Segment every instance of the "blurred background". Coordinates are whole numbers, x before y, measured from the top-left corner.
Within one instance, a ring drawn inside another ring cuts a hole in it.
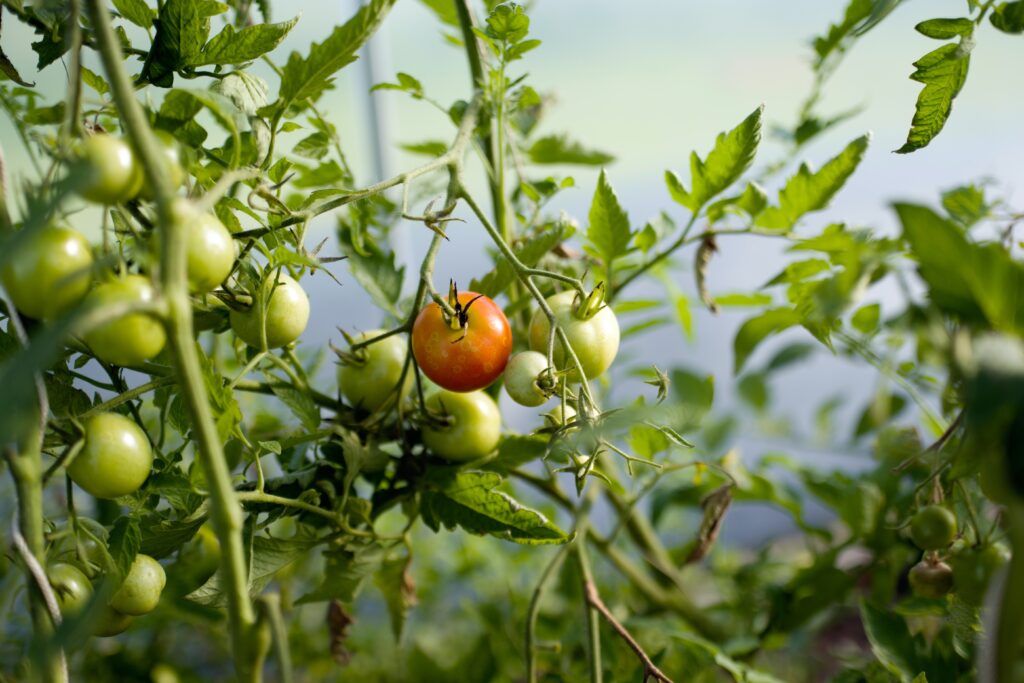
[[[529,4],[531,35],[544,43],[514,66],[540,94],[554,94],[557,102],[542,125],[542,133],[568,133],[572,139],[615,156],[608,175],[635,228],[665,209],[679,222],[686,215],[670,198],[662,180],[665,169],[673,169],[687,182],[690,150],[706,155],[718,132],[732,127],[763,102],[767,126],[755,168],[777,160],[786,150],[771,129],[792,127],[812,83],[810,40],[842,17],[846,3],[839,0],[724,0],[717,2],[543,0]],[[945,130],[929,147],[908,156],[891,153],[905,141],[920,85],[908,80],[913,61],[938,44],[912,30],[923,18],[964,15],[964,0],[905,2],[855,46],[828,84],[816,112],[826,117],[859,106],[863,112],[810,143],[800,156],[818,167],[854,138],[870,130],[874,138],[862,165],[826,210],[805,219],[812,229],[839,220],[885,233],[896,229],[889,202],[902,198],[936,205],[939,190],[997,177],[996,195],[1019,200],[1024,176],[1024,135],[996,136],[993,130],[1019,130],[1024,96],[1018,73],[1006,66],[1020,63],[1019,40],[983,26],[971,59],[970,74]],[[427,94],[444,105],[470,96],[469,74],[462,51],[443,39],[445,30],[430,10],[416,0],[402,0],[392,11],[365,58],[345,69],[321,104],[338,129],[361,186],[422,161],[398,149],[399,144],[450,139],[455,131],[445,116],[429,105],[393,91],[367,92],[374,82],[395,80],[395,72],[407,72],[421,81]],[[877,386],[877,372],[819,352],[772,381],[775,404],[791,425],[764,429],[753,419],[741,423],[732,443],[747,457],[778,449],[820,462],[822,467],[856,468],[865,462],[870,445],[853,441],[852,426]],[[676,325],[658,328],[630,339],[612,376],[613,394],[631,398],[644,385],[629,370],[656,364],[716,377],[716,406],[726,409],[738,403],[732,377],[732,338],[751,310],[727,308],[714,317],[700,307],[688,261],[673,267],[675,283],[690,295],[695,318],[692,340]],[[358,331],[382,325],[380,315],[341,262],[331,267],[342,286],[319,274],[306,281],[314,312],[301,346],[313,350],[341,340],[337,327]],[[781,245],[756,238],[721,238],[708,281],[713,294],[748,291],[763,285],[783,267]],[[273,55],[276,62],[324,37],[358,8],[353,1],[294,0],[273,4],[274,21],[302,15],[296,27]],[[450,277],[463,284],[489,270],[488,239],[475,220],[451,224],[434,273],[439,289]],[[465,576],[473,567],[489,573],[497,540],[473,541],[454,551],[444,534],[436,537],[437,552],[416,559],[419,585]],[[3,51],[50,102],[64,95],[67,74],[60,61],[36,75],[31,32],[9,18],[2,35]],[[725,542],[750,547],[785,532],[791,524],[783,513],[736,505],[722,533]],[[576,187],[562,193],[554,203],[584,225],[599,169],[574,167],[557,170],[574,175]],[[430,236],[421,224],[407,224],[395,246],[401,262],[415,270]],[[33,173],[10,121],[0,119],[0,137],[11,177]],[[502,552],[532,570],[500,582],[518,606],[541,563],[502,543]],[[835,438],[825,447],[814,445],[815,416],[820,403],[837,397]],[[503,412],[508,428],[526,432],[540,425],[534,412],[503,399]],[[420,596],[430,606],[431,592],[455,614],[472,620],[469,604],[438,586]],[[797,329],[763,345],[749,362],[756,367],[781,345],[808,335]],[[352,651],[371,650],[375,631],[360,624],[354,630]],[[334,233],[335,220],[328,215],[316,220],[309,244]],[[373,595],[360,617],[380,626],[387,617]],[[664,295],[659,284],[639,285],[629,298]],[[891,302],[898,293],[871,290],[867,301]],[[276,79],[266,66],[257,62],[250,70],[275,85]],[[323,388],[333,394],[333,371],[323,373]],[[787,175],[785,171],[767,186],[772,197]],[[421,607],[413,622],[430,623],[431,613]],[[177,86],[206,87],[202,80]],[[323,619],[316,605],[310,618]],[[330,241],[323,254],[336,253]]]

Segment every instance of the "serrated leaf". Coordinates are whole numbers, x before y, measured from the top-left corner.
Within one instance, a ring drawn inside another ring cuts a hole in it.
[[[250,117],[255,116],[258,110],[267,104],[268,84],[261,78],[243,71],[235,71],[214,83],[212,90],[227,98],[237,108],[244,114]]]
[[[277,572],[309,553],[310,549],[317,545],[318,540],[295,537],[291,538],[274,538],[258,535],[252,538],[251,555],[249,559],[249,575],[248,592],[251,597],[256,597],[274,577]],[[221,574],[219,570],[202,586],[186,596],[187,599],[205,606],[218,608],[226,606],[227,600],[221,585]]]
[[[800,323],[800,315],[791,308],[777,308],[768,310],[747,320],[738,330],[734,339],[734,372],[738,374],[753,351],[767,337],[782,331]]]
[[[601,172],[588,215],[589,223],[586,237],[588,242],[600,258],[607,264],[611,263],[615,258],[624,254],[632,238],[628,216],[621,206],[617,197],[607,178],[606,172]]]
[[[692,189],[688,192],[674,175],[670,181],[670,193],[675,200],[694,213],[698,213],[705,204],[733,184],[751,165],[761,138],[761,122],[763,109],[761,105],[730,132],[721,132],[716,139],[715,146],[703,161],[695,151],[691,153],[690,165]]]
[[[377,306],[392,313],[397,313],[396,305],[400,294],[405,267],[396,267],[394,254],[390,252],[386,254],[374,243],[364,243],[362,247],[365,254],[358,251],[353,241],[353,231],[350,226],[342,224],[339,229],[339,248],[348,257],[347,262],[353,276],[366,291]]]
[[[97,92],[102,95],[109,92],[109,86],[105,80],[98,74],[83,66],[82,65],[81,72],[82,82]]]
[[[326,563],[323,582],[313,591],[301,597],[296,603],[303,604],[328,600],[336,600],[351,604],[361,589],[366,579],[380,567],[383,556],[382,548],[374,546],[369,547],[345,548],[325,552]]]
[[[274,395],[282,401],[300,421],[303,426],[310,431],[314,431],[319,428],[321,420],[320,410],[310,395],[292,386],[276,384],[271,384]]]
[[[175,520],[165,519],[158,514],[147,514],[140,521],[140,544],[139,551],[156,559],[161,559],[167,557],[192,538],[203,523],[203,518],[188,520]]]
[[[986,200],[983,189],[975,185],[966,185],[944,192],[941,199],[943,207],[952,218],[966,227],[971,227],[989,215],[992,208]]]
[[[275,107],[278,117],[294,103],[309,99],[316,100],[324,90],[330,87],[334,75],[342,68],[356,59],[355,53],[377,29],[385,16],[394,4],[396,0],[370,0],[359,9],[352,18],[343,25],[336,28],[326,40],[311,45],[308,55],[304,57],[295,51],[291,54],[282,72],[279,98]]]
[[[588,149],[564,135],[551,135],[537,139],[528,150],[528,155],[531,161],[536,164],[567,164],[590,165],[604,165],[613,162],[615,157],[604,152]]]
[[[227,10],[226,5],[210,0],[167,0],[162,6],[155,22],[156,32],[152,47],[144,63],[140,79],[160,87],[171,87],[175,72],[196,62],[211,31],[210,18]]]
[[[183,126],[193,123],[196,116],[204,107],[208,109],[215,119],[232,137],[234,154],[230,164],[232,168],[237,167],[240,159],[241,143],[239,132],[238,111],[231,101],[219,93],[212,90],[174,88],[168,93],[160,107],[159,114],[162,123],[168,128],[175,131]]]
[[[117,571],[119,575],[117,580],[118,584],[128,573],[140,548],[141,536],[138,522],[134,517],[121,516],[115,522],[109,534],[107,545]]]
[[[501,476],[493,472],[444,470],[436,469],[429,472],[427,485],[422,498],[422,512],[425,523],[436,532],[443,526],[449,529],[459,527],[473,534],[487,534],[522,544],[560,544],[570,541],[569,537],[539,512],[525,507],[503,492],[496,490],[502,481]]]
[[[147,4],[144,0],[112,0],[115,8],[119,14],[132,23],[144,29],[148,29],[152,27],[156,14]]]
[[[916,70],[909,78],[925,85],[918,97],[910,130],[906,143],[896,153],[909,153],[924,147],[942,130],[950,114],[953,101],[963,87],[967,77],[973,41],[968,34],[957,43],[945,45],[929,53],[914,63]]]
[[[842,187],[861,162],[870,141],[870,135],[865,135],[850,142],[843,151],[829,161],[817,172],[813,172],[807,164],[802,165],[794,176],[789,179],[779,194],[779,205],[765,208],[756,218],[756,224],[770,230],[789,231],[804,214],[825,208],[831,199]]]
[[[920,672],[921,668],[919,664],[913,639],[903,618],[877,608],[862,599],[861,604],[861,616],[864,628],[874,654],[888,670],[905,680],[909,680]]]
[[[375,575],[375,583],[384,597],[388,611],[392,632],[396,642],[400,641],[408,611],[417,603],[416,591],[410,570],[412,557],[400,557],[384,561]]]
[[[254,60],[271,51],[279,45],[298,21],[298,16],[288,21],[272,24],[258,24],[244,27],[237,33],[232,25],[228,24],[206,44],[201,53],[191,58],[189,66],[240,64]]]

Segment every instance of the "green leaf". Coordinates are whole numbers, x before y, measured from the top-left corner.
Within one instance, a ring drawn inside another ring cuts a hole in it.
[[[568,223],[559,222],[547,229],[530,237],[514,246],[513,250],[521,262],[528,267],[534,267],[544,255],[571,235],[571,228]],[[506,259],[501,258],[497,263],[495,269],[485,275],[480,279],[471,281],[470,289],[493,298],[504,291],[516,278],[515,272]]]
[[[503,3],[494,7],[486,21],[488,35],[497,40],[513,43],[520,41],[527,35],[530,21],[522,6],[514,3]]]
[[[246,116],[255,116],[258,110],[267,104],[268,90],[268,84],[261,78],[243,71],[234,71],[218,81],[213,85],[212,90],[227,98],[238,109]]]
[[[973,184],[957,187],[942,194],[942,206],[952,218],[966,227],[971,227],[983,219],[989,216],[992,207],[986,200],[983,189]]]
[[[383,595],[388,611],[392,632],[396,642],[400,641],[408,611],[416,604],[416,591],[410,573],[411,557],[387,559],[382,563],[374,578],[376,585]]]
[[[357,250],[353,240],[354,235],[351,226],[341,224],[339,230],[339,247],[347,257],[348,264],[353,276],[366,291],[377,306],[392,313],[397,314],[396,304],[400,296],[405,267],[396,268],[394,252],[384,253],[375,243],[366,243],[362,245],[365,255]]]
[[[564,135],[551,135],[537,139],[527,152],[531,161],[536,164],[568,164],[591,165],[605,165],[615,160],[613,156],[604,152],[586,149],[578,143],[570,140]]]
[[[298,537],[286,538],[274,538],[258,535],[252,538],[251,552],[249,560],[249,577],[248,592],[251,597],[257,597],[274,577],[276,573],[293,562],[307,555],[312,548],[318,544],[317,540]],[[204,606],[219,608],[226,606],[227,602],[221,583],[221,572],[217,571],[205,584],[185,597],[190,600]]]
[[[494,472],[468,471],[436,468],[428,472],[427,485],[422,498],[422,511],[424,522],[436,532],[443,526],[449,529],[460,527],[473,534],[487,534],[522,544],[562,544],[572,539],[540,513],[522,505],[503,492],[496,490],[502,481],[501,476]]]
[[[1024,33],[1024,0],[1018,0],[1013,2],[1003,2],[996,5],[990,18],[990,21],[995,28],[1003,32],[1011,34],[1017,34]]]
[[[782,331],[800,323],[800,315],[791,308],[777,308],[768,310],[746,321],[737,332],[734,341],[734,371],[737,375],[742,369],[749,356],[762,341],[769,336]]]
[[[298,16],[289,21],[272,24],[258,24],[245,27],[237,33],[232,25],[228,24],[206,44],[201,53],[195,56],[188,62],[188,66],[219,65],[238,64],[254,60],[271,51],[279,45],[298,21]]]
[[[161,8],[158,17],[154,22],[156,29],[153,45],[144,63],[140,79],[161,87],[172,87],[174,72],[196,63],[211,30],[211,17],[227,11],[226,5],[210,0],[167,0]]]
[[[589,224],[586,236],[596,255],[608,264],[626,252],[632,238],[628,216],[620,204],[618,198],[608,180],[606,173],[602,170],[593,198],[588,216]]]
[[[807,164],[803,164],[795,175],[790,178],[779,194],[779,205],[766,208],[756,219],[756,224],[770,230],[788,231],[793,228],[799,219],[807,213],[823,209],[841,188],[860,163],[869,144],[870,135],[864,135],[849,143],[845,149],[829,161],[818,172],[813,172]]]
[[[880,317],[880,306],[878,303],[864,306],[857,310],[851,317],[851,325],[857,330],[863,334],[870,334],[878,329]]]
[[[83,66],[81,69],[82,82],[97,92],[102,95],[108,93],[110,88],[106,81],[98,74]]]
[[[844,52],[846,45],[856,33],[857,29],[870,17],[874,3],[870,0],[850,0],[845,10],[843,20],[839,23],[830,25],[826,35],[814,38],[813,47],[817,57],[815,68],[817,71],[831,55]]]
[[[0,71],[6,79],[14,82],[20,85],[28,87],[34,87],[34,83],[28,82],[23,79],[14,65],[4,52],[0,48]]]
[[[380,568],[384,553],[378,546],[355,546],[350,548],[344,548],[324,552],[326,563],[323,581],[319,587],[299,599],[296,603],[301,604],[331,600],[339,600],[350,605],[360,591],[366,579]]]
[[[396,0],[371,0],[360,8],[350,20],[334,30],[328,38],[321,43],[312,44],[308,56],[304,57],[296,52],[292,53],[282,71],[279,99],[275,105],[275,114],[280,117],[292,104],[309,99],[315,100],[331,85],[333,77],[339,70],[356,59],[355,53],[377,29],[385,16],[394,4]]]
[[[548,438],[516,435],[503,438],[499,444],[497,456],[484,464],[487,469],[502,472],[510,471],[528,463],[537,461],[545,455],[548,447]]]
[[[140,526],[141,535],[139,551],[157,559],[161,559],[170,555],[195,535],[196,531],[203,523],[203,518],[187,520],[173,520],[165,519],[158,514],[148,514],[141,519]]]
[[[218,123],[232,136],[234,152],[230,165],[234,169],[240,162],[241,142],[239,132],[239,113],[231,101],[219,93],[210,90],[174,88],[168,93],[159,111],[159,117],[165,128],[173,131],[192,122],[202,108],[206,107]]]
[[[299,389],[288,385],[272,384],[273,394],[282,401],[300,421],[307,430],[312,431],[319,429],[321,420],[320,410],[311,396]]]
[[[921,34],[931,38],[945,40],[969,35],[973,32],[974,22],[967,18],[957,18],[953,19],[945,18],[938,18],[924,21],[917,24],[914,28]]]
[[[918,674],[921,669],[919,665],[914,642],[904,619],[898,616],[874,607],[863,599],[860,605],[863,625],[874,655],[890,671],[905,680],[909,680]]]
[[[132,23],[142,28],[147,29],[152,28],[156,14],[147,4],[144,0],[113,0],[113,4],[116,10],[126,19]]]
[[[973,41],[970,35],[965,35],[958,43],[945,45],[929,53],[914,63],[916,71],[909,77],[925,86],[919,95],[907,140],[897,153],[909,153],[925,147],[943,128],[950,114],[953,100],[958,94],[966,81]]]
[[[115,521],[108,538],[107,546],[119,576],[118,583],[127,575],[140,548],[141,536],[138,522],[134,517],[121,516]]]
[[[696,152],[692,152],[690,162],[692,190],[687,192],[677,177],[668,170],[665,177],[673,199],[696,214],[708,201],[732,185],[751,165],[761,138],[762,105],[728,133],[723,132],[718,135],[714,147],[705,160],[701,160]]]

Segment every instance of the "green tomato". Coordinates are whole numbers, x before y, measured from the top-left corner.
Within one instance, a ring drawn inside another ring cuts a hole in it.
[[[188,199],[177,199],[172,210],[185,236],[186,243],[187,273],[190,291],[195,294],[203,294],[217,288],[230,275],[236,256],[236,246],[231,234],[219,219],[212,214],[198,211]],[[156,242],[159,246],[159,238]]]
[[[186,174],[182,166],[181,151],[179,144],[172,134],[163,130],[156,130],[154,133],[158,143],[172,187],[175,191],[183,185],[186,178]],[[143,178],[138,196],[143,199],[152,200],[154,195],[147,178]]]
[[[343,396],[354,406],[371,413],[392,402],[405,396],[413,384],[413,372],[411,368],[406,374],[401,387],[396,391],[403,372],[408,351],[408,341],[404,335],[392,335],[352,353],[341,361],[337,372],[339,386]],[[370,330],[354,336],[356,343],[382,335],[385,330]]]
[[[134,619],[134,617],[117,611],[107,605],[103,610],[93,628],[93,635],[100,637],[109,637],[117,635],[125,631]]]
[[[298,339],[305,329],[309,319],[310,309],[308,297],[300,285],[284,271],[273,271],[262,283],[251,308],[246,311],[231,311],[230,316],[231,327],[240,339],[250,346],[257,349],[262,348],[260,323],[262,312],[266,310],[265,332],[268,349],[282,347]]]
[[[954,580],[952,569],[946,563],[939,561],[934,562],[923,560],[910,569],[908,579],[914,594],[924,598],[937,599],[944,597],[952,588]]]
[[[968,604],[978,606],[982,604],[991,579],[995,572],[1009,561],[1009,551],[1003,546],[996,544],[991,544],[981,548],[970,548],[952,558],[951,564],[954,575],[954,582],[957,595]]]
[[[911,538],[916,545],[923,550],[935,550],[947,548],[957,536],[957,522],[953,513],[945,507],[933,504],[919,510],[912,519],[910,529]]]
[[[525,351],[513,355],[508,362],[504,371],[504,385],[507,393],[515,402],[528,407],[534,407],[542,405],[549,398],[549,393],[542,389],[539,383],[542,374],[549,366],[545,355],[536,351]]]
[[[567,403],[563,406],[560,401],[552,410],[542,415],[545,419],[546,427],[553,428],[559,428],[571,422],[576,417],[577,413],[575,409]]]
[[[101,413],[88,419],[84,426],[85,432],[85,445],[68,469],[68,474],[79,487],[98,498],[115,498],[133,493],[144,483],[150,472],[153,461],[152,450],[145,432],[131,419],[116,413]]]
[[[479,459],[491,453],[497,446],[500,440],[501,418],[498,406],[490,396],[483,391],[457,392],[439,390],[426,400],[427,408],[444,415],[450,420],[446,426],[424,426],[422,435],[425,445],[435,454],[449,460],[462,462]]]
[[[111,608],[123,614],[134,616],[139,616],[152,611],[159,604],[160,596],[166,583],[166,575],[162,566],[152,557],[142,554],[137,554],[133,563],[119,590],[114,594],[109,603]]]
[[[594,378],[605,372],[611,365],[619,350],[620,332],[617,318],[609,306],[605,305],[586,319],[577,316],[576,291],[570,290],[548,297],[547,302],[579,360],[586,378]],[[530,349],[543,353],[547,352],[550,327],[548,318],[539,308],[533,315],[528,332]],[[560,340],[555,339],[554,360],[556,367],[561,370],[573,365]],[[579,372],[575,370],[567,376],[570,382],[580,382]]]
[[[83,177],[83,183],[79,188],[80,195],[90,201],[106,205],[118,204],[130,200],[138,194],[142,184],[143,176],[130,147],[125,141],[108,134],[98,134],[87,137],[81,144],[75,171]]]
[[[121,366],[135,366],[158,355],[165,345],[166,335],[163,326],[157,318],[145,313],[129,313],[98,326],[86,333],[83,338],[98,359],[111,364]],[[101,307],[132,302],[152,302],[157,295],[147,278],[139,275],[127,275],[95,287],[86,298],[86,305]]]
[[[23,238],[0,272],[0,280],[16,308],[31,319],[46,320],[56,318],[82,300],[88,291],[91,281],[92,252],[86,238],[73,229],[48,225]]]
[[[84,573],[77,567],[68,563],[59,562],[51,565],[48,571],[48,577],[55,594],[61,614],[66,617],[74,615],[80,612],[87,606],[92,594],[92,585]]]

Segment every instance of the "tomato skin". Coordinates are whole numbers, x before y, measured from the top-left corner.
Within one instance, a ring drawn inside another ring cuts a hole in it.
[[[541,388],[538,384],[538,379],[541,373],[548,368],[547,358],[544,354],[534,351],[525,351],[516,354],[511,357],[504,371],[504,385],[507,393],[515,402],[525,406],[532,407],[540,406],[547,401],[549,396]]]
[[[405,364],[408,345],[405,335],[392,335],[361,349],[354,354],[359,358],[341,361],[337,373],[340,390],[349,403],[368,412],[375,412],[383,406],[408,394],[413,382],[413,371],[411,367],[407,372],[400,390],[396,391]],[[354,336],[356,342],[374,338],[386,332],[380,329],[367,331]]]
[[[576,419],[577,411],[569,404],[562,405],[560,401],[552,410],[544,414],[545,426],[557,428],[562,427]]]
[[[955,540],[957,531],[957,523],[954,514],[945,507],[933,504],[919,510],[912,519],[910,530],[911,538],[916,545],[923,550],[936,550],[946,548]]]
[[[97,358],[110,364],[127,367],[137,365],[158,355],[166,343],[166,334],[160,321],[153,316],[145,313],[130,313],[94,328],[84,335],[84,339]],[[155,299],[156,293],[148,279],[140,275],[126,275],[126,276],[100,284],[89,293],[85,301],[87,305],[106,306],[113,304],[132,302],[149,302]]]
[[[990,581],[995,572],[1009,561],[1009,551],[1004,547],[996,544],[992,544],[981,548],[971,548],[953,557],[950,563],[953,570],[955,591],[960,598],[969,604],[979,606],[983,603]]]
[[[155,130],[154,133],[166,167],[173,190],[177,191],[185,182],[186,175],[181,163],[181,150],[177,141],[171,133],[163,130]],[[143,177],[138,194],[140,199],[152,200],[154,196],[148,180],[143,172]]]
[[[616,317],[610,306],[604,305],[595,313],[585,320],[577,317],[575,310],[576,291],[568,290],[549,297],[547,302],[579,360],[586,378],[590,379],[601,375],[609,368],[617,355],[620,339],[620,328]],[[542,310],[538,309],[531,319],[529,330],[529,346],[531,350],[547,353],[550,322]],[[556,338],[553,359],[558,370],[571,368],[572,362],[560,340]],[[567,375],[569,382],[580,382],[579,372],[575,370]]]
[[[954,580],[952,569],[945,563],[940,561],[934,562],[923,560],[912,567],[908,576],[909,582],[915,595],[926,598],[937,599],[944,597],[952,589]]]
[[[100,413],[88,419],[85,424],[85,445],[68,469],[68,474],[78,486],[95,497],[111,499],[133,493],[144,483],[150,472],[153,461],[152,450],[146,435],[140,427],[130,419],[117,413]]]
[[[95,134],[82,141],[78,155],[78,172],[84,176],[83,184],[79,189],[79,194],[85,199],[99,204],[110,205],[125,202],[136,196],[142,185],[143,175],[129,145],[123,140],[108,134]]]
[[[17,250],[0,271],[0,279],[12,302],[23,315],[39,320],[51,320],[70,309],[86,296],[92,279],[90,268],[94,261],[88,241],[78,232],[69,228],[57,226],[46,226],[24,238]]]
[[[190,290],[193,294],[203,294],[216,288],[227,278],[231,271],[236,257],[236,246],[230,232],[217,217],[209,213],[197,211],[187,199],[179,199],[174,203],[173,212],[186,234],[187,274]]]
[[[115,636],[125,631],[134,619],[133,616],[124,614],[115,610],[107,605],[101,613],[99,618],[93,629],[93,635],[100,637],[108,637]]]
[[[125,615],[138,616],[145,614],[156,608],[166,582],[166,575],[162,566],[152,557],[140,553],[136,555],[135,559],[119,590],[113,595],[109,603],[111,608]]]
[[[255,295],[252,307],[246,311],[231,311],[230,316],[231,327],[239,338],[253,348],[261,349],[260,312],[266,308],[266,340],[268,349],[282,347],[298,339],[305,329],[309,319],[310,309],[308,297],[298,282],[288,275],[284,270],[269,273],[261,284],[259,293]]]
[[[507,364],[512,347],[511,327],[501,308],[491,298],[468,291],[458,292],[458,300],[464,307],[475,299],[468,311],[466,328],[453,330],[445,320],[441,307],[435,302],[431,302],[421,310],[413,325],[412,343],[415,360],[425,375],[442,388],[458,392],[469,392],[487,387],[501,375]]]
[[[68,563],[58,562],[50,566],[47,573],[51,585],[54,591],[61,614],[67,617],[81,612],[87,605],[93,592],[91,583],[84,573],[77,567]]]
[[[424,444],[435,454],[448,460],[459,462],[472,461],[486,456],[496,448],[500,440],[501,418],[498,406],[491,397],[482,391],[462,392],[441,390],[426,398],[427,409],[451,416],[452,423],[443,427],[424,426],[422,434]]]

